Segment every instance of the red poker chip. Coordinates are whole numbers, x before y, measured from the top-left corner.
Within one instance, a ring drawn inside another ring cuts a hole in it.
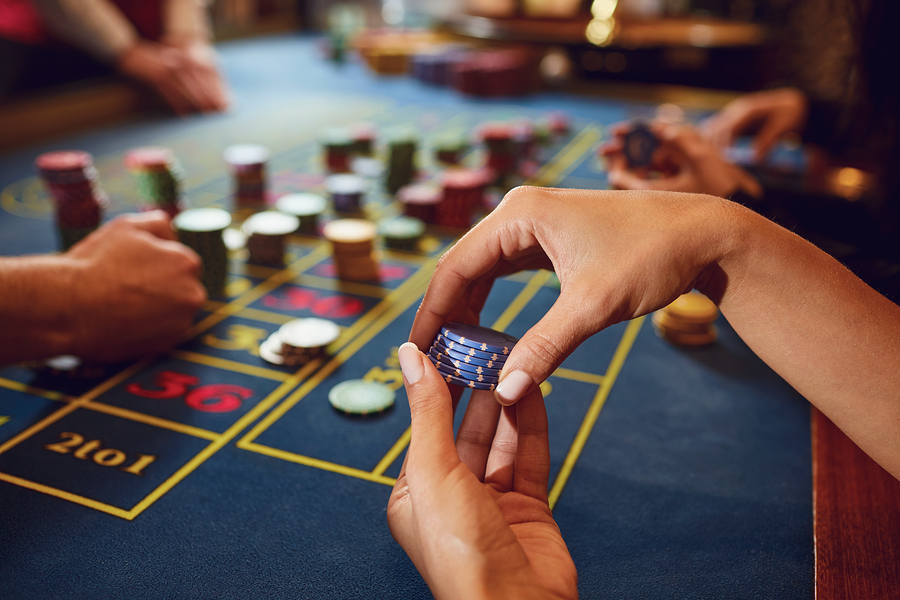
[[[91,154],[81,151],[65,150],[45,153],[37,157],[35,161],[35,165],[39,170],[51,172],[84,170],[92,166],[93,162],[93,158]]]
[[[488,181],[486,177],[487,173],[483,170],[467,169],[448,169],[443,172],[442,183],[444,189],[459,190],[472,190],[480,188],[486,185]]]
[[[482,125],[479,132],[482,140],[487,141],[504,141],[511,140],[515,130],[510,124],[497,122],[493,123],[486,123]]]

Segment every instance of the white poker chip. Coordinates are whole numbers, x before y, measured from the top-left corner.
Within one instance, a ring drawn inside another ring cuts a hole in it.
[[[258,144],[241,144],[229,146],[223,151],[223,158],[228,164],[236,166],[244,166],[264,164],[270,157],[270,152],[266,147]]]
[[[278,331],[278,338],[285,345],[297,348],[318,348],[327,346],[339,338],[341,331],[339,326],[335,323],[326,319],[310,318],[294,319],[283,325]]]
[[[284,358],[281,354],[281,349],[282,343],[276,331],[259,346],[259,354],[262,359],[269,363],[281,366],[284,365]]]
[[[184,231],[199,232],[206,232],[223,231],[231,225],[232,220],[231,216],[227,211],[216,208],[196,208],[180,212],[173,220],[173,224],[176,229]]]
[[[247,242],[247,236],[237,229],[229,228],[223,232],[223,240],[227,249],[233,251],[239,250],[245,247]]]
[[[299,219],[295,216],[276,211],[264,211],[255,214],[246,219],[242,226],[242,232],[247,236],[255,234],[276,236],[290,234],[297,230],[300,224]]]
[[[321,214],[326,210],[328,205],[326,200],[322,196],[312,193],[293,193],[286,194],[278,198],[275,204],[275,208],[280,212],[299,217],[311,216]]]
[[[358,157],[353,159],[350,166],[354,174],[371,179],[376,179],[382,177],[384,170],[384,164],[379,159],[368,157]]]
[[[364,179],[358,175],[346,174],[335,174],[326,178],[325,183],[326,189],[332,194],[355,194],[362,193],[366,190],[367,185]]]

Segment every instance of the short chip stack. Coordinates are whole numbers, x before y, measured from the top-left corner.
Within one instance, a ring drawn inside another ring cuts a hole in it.
[[[230,146],[224,150],[224,159],[229,166],[234,177],[234,194],[236,207],[240,209],[244,208],[255,209],[265,206],[266,188],[266,165],[270,157],[270,152],[266,147],[255,144],[242,144]]]
[[[325,179],[325,187],[331,198],[334,210],[341,213],[356,214],[362,212],[364,193],[368,186],[365,179],[358,175],[340,173],[330,176]]]
[[[482,141],[485,145],[487,150],[486,166],[494,171],[499,180],[515,172],[517,162],[516,147],[513,140],[514,128],[506,123],[495,122],[482,125],[479,132]]]
[[[290,321],[283,325],[264,342],[260,345],[259,350],[260,357],[270,363],[285,366],[302,366],[317,358],[325,355],[328,346],[336,341],[340,335],[340,327],[332,321],[316,318],[303,318]]]
[[[355,147],[355,142],[349,130],[344,128],[332,128],[327,130],[322,134],[321,143],[323,150],[323,160],[326,170],[333,173],[344,173],[350,171],[350,163]]]
[[[250,263],[277,267],[284,266],[286,236],[296,231],[300,223],[299,219],[295,216],[275,211],[263,211],[250,216],[242,225],[242,232],[246,237]]]
[[[685,346],[700,346],[712,344],[717,339],[717,330],[713,324],[718,315],[718,310],[715,304],[705,296],[697,292],[692,292],[680,296],[668,306],[656,312],[652,319],[654,325],[661,336],[675,344]]]
[[[210,296],[223,295],[225,288],[228,271],[228,262],[227,249],[222,235],[232,222],[231,215],[226,211],[214,208],[197,208],[183,211],[173,219],[173,225],[178,233],[180,241],[195,251],[200,256],[202,263],[201,281]]]
[[[471,225],[475,208],[483,205],[484,191],[488,177],[484,171],[460,168],[444,170],[442,182],[443,195],[441,203],[436,206],[435,215],[435,224],[442,226],[463,229],[468,229]]]
[[[404,216],[399,216],[387,219],[379,223],[378,228],[379,233],[384,241],[385,246],[392,249],[411,251],[415,251],[422,236],[425,232],[425,225],[423,221],[414,217]]]
[[[181,203],[180,194],[181,183],[183,178],[183,171],[170,149],[159,147],[145,147],[131,150],[126,154],[124,162],[126,168],[133,176],[137,193],[146,204],[147,209],[155,208],[162,209],[172,218],[185,208]]]
[[[56,207],[56,221],[60,242],[60,250],[65,251],[97,228],[101,222],[103,210],[108,204],[108,197],[100,186],[98,175],[93,165],[93,158],[88,152],[74,151],[57,151],[43,154],[36,159],[35,165],[47,191],[53,199]]]
[[[499,374],[508,356],[518,340],[510,335],[484,327],[459,323],[446,323],[429,350],[429,358],[443,377],[445,382],[463,386],[471,389],[494,390],[499,382]]]
[[[465,137],[460,134],[455,136],[445,136],[435,141],[434,148],[434,153],[436,161],[449,165],[459,165],[469,146]]]
[[[326,199],[315,193],[293,193],[281,196],[275,203],[276,210],[297,217],[299,221],[297,232],[306,235],[315,235],[318,230],[318,219],[325,212],[327,205]]]
[[[323,229],[323,236],[332,243],[334,264],[339,278],[352,281],[371,281],[379,278],[379,267],[374,251],[374,243],[377,237],[377,227],[372,223],[362,219],[339,219],[327,223]]]
[[[441,188],[429,183],[421,183],[403,186],[396,194],[398,200],[403,206],[405,216],[416,218],[426,223],[432,224],[436,222],[436,211],[443,198],[443,192]]]

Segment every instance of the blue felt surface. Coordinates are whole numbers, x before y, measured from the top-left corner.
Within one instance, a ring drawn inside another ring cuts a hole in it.
[[[708,349],[680,350],[659,339],[648,322],[643,325],[554,511],[579,570],[581,595],[586,598],[810,598],[814,594],[809,419],[807,404],[752,354],[720,318],[721,340]],[[257,417],[132,520],[7,481],[0,481],[0,598],[428,598],[427,589],[388,531],[384,517],[390,486],[240,448],[237,444]],[[652,113],[653,106],[554,93],[514,99],[473,100],[405,78],[379,79],[355,64],[336,66],[320,61],[311,40],[287,36],[222,45],[222,63],[235,95],[235,109],[227,115],[145,120],[0,157],[0,187],[5,193],[0,219],[0,252],[11,254],[50,251],[55,247],[51,213],[39,198],[30,163],[39,152],[66,146],[92,151],[116,213],[134,209],[134,200],[120,162],[125,149],[144,144],[173,145],[188,174],[186,195],[197,205],[228,202],[231,182],[220,161],[221,148],[232,142],[263,142],[273,150],[271,170],[281,191],[306,188],[318,172],[316,134],[323,126],[372,119],[382,126],[415,122],[426,140],[448,126],[466,129],[484,120],[566,111],[576,123],[603,125]],[[128,509],[210,444],[209,440],[109,414],[79,409],[0,456],[0,472]],[[405,340],[417,299],[406,298],[410,304],[318,387],[311,390],[253,441],[266,448],[370,471],[408,426],[407,404],[402,389],[392,411],[362,420],[337,414],[324,400],[330,383],[388,366],[392,348]],[[278,381],[233,373],[171,357],[157,361],[124,381],[151,387],[155,372],[168,369],[196,372],[202,380],[253,387],[254,393],[237,412],[222,415],[192,411],[178,399],[168,404],[127,395],[120,384],[99,399],[110,406],[221,434],[280,385]],[[555,479],[599,386],[554,376],[547,403],[551,429],[552,474]],[[110,468],[43,449],[63,431],[76,431],[111,448],[141,447],[160,457],[141,479],[110,479]],[[23,368],[0,369],[0,415],[12,418],[0,427],[0,444],[62,406],[58,403],[8,388],[15,383],[46,384]],[[626,329],[621,324],[588,340],[563,366],[575,371],[602,376]],[[557,291],[545,285],[506,330],[519,337],[554,301]],[[559,185],[605,187],[604,175],[588,151]],[[491,324],[523,289],[526,280],[499,281],[481,322]],[[190,341],[185,349],[249,365],[261,365],[255,357]],[[275,325],[239,314],[208,332],[223,339],[233,323],[273,331]],[[76,396],[92,386],[68,381],[61,389]],[[363,294],[359,299],[368,311],[379,304]],[[402,453],[384,473],[396,477]],[[385,294],[403,284],[402,280],[385,284]],[[267,310],[264,298],[252,307]]]

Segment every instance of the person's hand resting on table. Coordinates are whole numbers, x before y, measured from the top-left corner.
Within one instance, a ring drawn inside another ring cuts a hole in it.
[[[95,361],[117,361],[160,352],[176,344],[191,324],[197,310],[205,300],[206,294],[198,278],[200,259],[193,251],[176,241],[165,212],[156,211],[116,218],[71,248],[67,254],[0,258],[0,293],[5,298],[0,307],[0,320],[5,324],[0,334],[0,364],[67,354]]]
[[[631,169],[623,151],[623,139],[629,129],[629,125],[620,125],[612,128],[613,138],[603,147],[601,152],[607,162],[609,184],[616,189],[633,190],[659,190],[708,194],[728,198],[740,190],[756,198],[762,197],[762,187],[754,177],[743,169],[727,161],[718,148],[702,136],[698,130],[688,125],[656,123],[650,127],[661,145],[653,152],[651,164],[647,168]],[[650,177],[653,172],[657,177]]]
[[[215,52],[209,44],[203,42],[161,43],[139,40],[118,58],[117,67],[121,72],[148,85],[158,92],[174,111],[180,115],[195,112],[211,112],[222,111],[228,108],[229,102],[227,91],[217,66]]]
[[[453,435],[454,402],[446,384],[429,360],[408,342],[399,349],[399,358],[409,399],[412,422],[410,448],[387,507],[390,530],[428,584],[436,598],[536,598],[577,598],[577,572],[548,505],[548,484],[550,465],[547,417],[539,388],[533,389],[513,407],[498,406],[490,392],[474,391],[455,442]]]

